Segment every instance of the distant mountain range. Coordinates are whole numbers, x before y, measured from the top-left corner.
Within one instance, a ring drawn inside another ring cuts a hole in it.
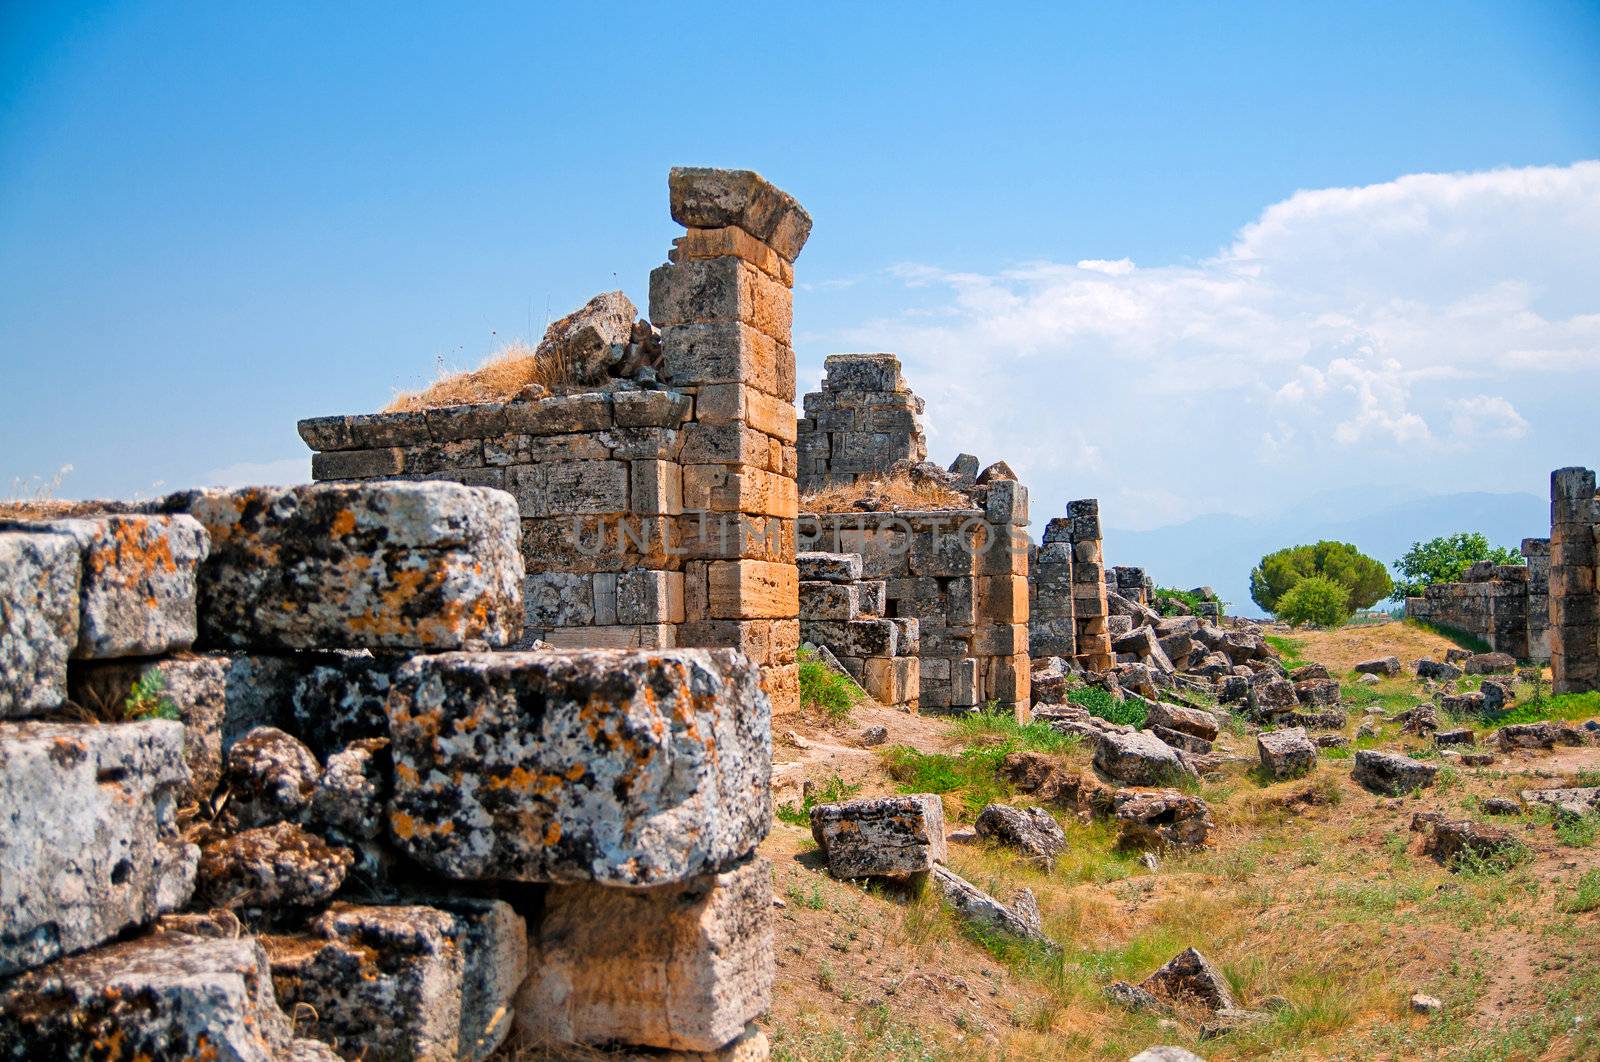
[[[1105,530],[1105,563],[1142,566],[1158,584],[1181,588],[1211,585],[1235,615],[1261,615],[1261,611],[1249,598],[1249,571],[1265,554],[1279,548],[1326,539],[1351,542],[1362,551],[1391,566],[1414,542],[1460,531],[1482,531],[1496,545],[1516,547],[1524,537],[1546,537],[1549,532],[1549,501],[1531,493],[1461,493],[1415,496],[1398,488],[1327,491],[1274,515],[1253,517],[1219,514],[1202,516],[1174,525],[1143,531]]]

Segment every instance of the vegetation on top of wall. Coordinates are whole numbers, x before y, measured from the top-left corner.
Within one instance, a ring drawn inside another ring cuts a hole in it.
[[[1153,607],[1160,615],[1167,616],[1184,614],[1184,607],[1188,610],[1187,614],[1197,614],[1203,604],[1207,603],[1199,595],[1187,590],[1170,587],[1157,587],[1154,593]]]
[[[1497,565],[1521,565],[1526,563],[1519,551],[1513,548],[1492,546],[1487,536],[1480,532],[1459,532],[1452,535],[1440,536],[1424,542],[1414,542],[1408,551],[1394,562],[1393,568],[1403,577],[1395,581],[1391,599],[1402,603],[1409,596],[1420,596],[1429,585],[1458,581],[1472,564],[1482,561],[1490,561]]]
[[[846,513],[865,511],[912,511],[973,508],[971,497],[928,478],[914,478],[907,472],[897,472],[883,478],[862,480],[847,484],[833,484],[803,496],[798,506],[802,512],[817,514]]]

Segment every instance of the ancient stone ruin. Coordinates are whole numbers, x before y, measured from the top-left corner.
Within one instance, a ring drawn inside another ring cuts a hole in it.
[[[652,325],[610,350],[601,325],[558,321],[593,358],[575,392],[424,411],[315,419],[302,424],[321,483],[300,488],[189,492],[145,503],[84,503],[67,519],[0,522],[0,882],[0,1058],[484,1059],[508,1041],[550,1051],[621,1050],[629,1057],[764,1059],[765,1037],[750,1023],[769,1007],[771,868],[753,853],[770,826],[771,706],[794,703],[798,584],[794,555],[793,355],[788,346],[791,269],[811,223],[793,200],[748,171],[673,170],[672,214],[690,229],[652,279]],[[634,524],[597,550],[589,545],[606,517]],[[638,340],[659,326],[659,357]]]
[[[1551,518],[1549,588],[1549,641],[1553,688],[1555,693],[1600,691],[1600,499],[1596,492],[1596,471],[1577,466],[1554,470],[1551,479]]]
[[[804,642],[824,649],[864,690],[880,703],[914,712],[920,707],[920,625],[916,617],[888,618],[886,580],[864,578],[862,560],[858,554],[802,552],[797,555],[800,583],[801,636]]]
[[[1497,565],[1486,561],[1473,564],[1458,582],[1436,583],[1427,587],[1422,596],[1406,598],[1406,616],[1468,633],[1483,639],[1494,651],[1505,652],[1519,659],[1536,659],[1533,649],[1533,618],[1536,614],[1532,579],[1534,571],[1531,560],[1529,565]],[[1524,540],[1525,547],[1540,540]]]
[[[804,416],[798,427],[799,490],[805,495],[827,486],[880,477],[900,462],[922,462],[926,457],[926,442],[918,419],[924,408],[924,401],[905,386],[898,357],[887,353],[867,354],[833,354],[825,359],[821,391],[804,395]]]

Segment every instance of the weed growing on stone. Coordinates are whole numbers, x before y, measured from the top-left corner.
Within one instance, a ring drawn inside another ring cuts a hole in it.
[[[808,650],[802,648],[799,653],[797,669],[801,707],[809,711],[821,711],[833,722],[847,721],[851,711],[860,700],[861,694],[857,686],[847,677],[831,669]]]
[[[123,714],[126,719],[138,721],[158,719],[175,721],[180,719],[180,713],[171,699],[162,695],[166,684],[160,672],[149,670],[133,683],[123,706]]]
[[[1142,702],[1134,700],[1117,701],[1109,691],[1095,686],[1084,686],[1073,689],[1068,695],[1069,703],[1086,710],[1092,715],[1110,722],[1142,728],[1147,721],[1147,711]]]

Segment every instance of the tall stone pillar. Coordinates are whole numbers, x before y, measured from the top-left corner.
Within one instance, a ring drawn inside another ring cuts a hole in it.
[[[1034,658],[1054,657],[1071,658],[1077,655],[1073,600],[1075,589],[1072,572],[1071,521],[1053,518],[1047,524],[1043,534],[1043,543],[1030,553],[1030,655]]]
[[[1550,622],[1549,629],[1553,690],[1556,694],[1600,690],[1600,588],[1597,584],[1600,554],[1596,539],[1600,526],[1600,501],[1596,497],[1596,472],[1587,468],[1567,467],[1551,473],[1551,521],[1549,595]]]
[[[791,344],[793,265],[809,234],[812,219],[795,200],[752,171],[675,167],[668,178],[672,218],[687,228],[664,264],[650,274],[650,320],[661,330],[664,365],[674,387],[695,396],[691,420],[683,426],[680,543],[683,550],[685,619],[677,634],[679,646],[736,646],[759,665],[775,714],[797,707],[798,579],[795,563],[796,469],[795,357]]]
[[[1550,540],[1546,538],[1527,538],[1522,540],[1520,550],[1527,563],[1528,571],[1527,598],[1527,642],[1529,659],[1537,663],[1546,663],[1550,660],[1549,615]]]
[[[1107,621],[1108,610],[1103,559],[1102,532],[1096,498],[1069,501],[1067,510],[1073,553],[1072,576],[1074,591],[1074,617],[1078,661],[1086,670],[1105,671],[1113,665],[1111,642]]]

